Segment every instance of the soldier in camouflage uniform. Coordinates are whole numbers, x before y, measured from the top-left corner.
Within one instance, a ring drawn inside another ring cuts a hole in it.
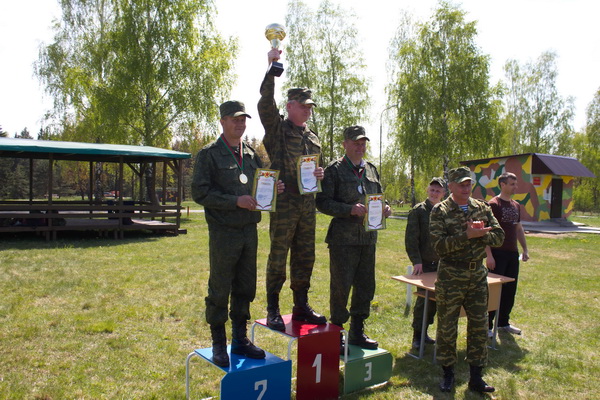
[[[375,166],[363,160],[366,149],[367,138],[363,126],[352,126],[344,129],[344,142],[345,156],[330,163],[325,170],[325,177],[322,184],[322,192],[317,194],[317,208],[323,213],[333,216],[325,240],[328,244],[330,256],[330,300],[331,322],[341,327],[351,317],[349,336],[349,343],[368,349],[377,349],[378,343],[364,334],[364,321],[370,316],[370,305],[375,293],[375,260],[377,231],[365,231],[364,218],[366,213],[365,194],[383,193]],[[391,213],[391,209],[386,204],[384,212],[387,218]],[[349,312],[347,307],[351,288],[353,293]],[[343,341],[340,351],[343,352]]]
[[[440,257],[437,280],[435,284],[438,317],[437,340],[437,359],[444,369],[444,377],[440,387],[442,391],[451,391],[454,383],[454,366],[457,361],[456,347],[458,319],[462,305],[466,311],[468,323],[467,332],[467,361],[470,365],[470,374],[469,389],[479,392],[493,392],[495,389],[484,382],[480,374],[487,361],[487,316],[488,300],[487,269],[483,263],[486,246],[497,246],[504,241],[504,233],[487,203],[471,198],[472,183],[470,170],[466,167],[449,170],[449,188],[452,195],[433,208],[430,218],[430,233],[434,248]]]
[[[197,155],[192,184],[192,195],[195,201],[204,206],[209,232],[210,273],[208,285],[208,294],[205,299],[206,307],[206,320],[210,326],[213,345],[213,362],[225,368],[229,365],[224,324],[227,320],[228,302],[231,294],[231,308],[229,314],[232,321],[233,338],[231,349],[232,353],[244,355],[251,358],[264,358],[265,354],[263,350],[253,345],[246,336],[246,324],[250,317],[250,304],[254,299],[256,290],[257,224],[261,218],[261,212],[252,212],[256,207],[256,200],[251,196],[252,184],[256,169],[261,167],[261,160],[251,147],[243,144],[241,139],[246,127],[246,117],[250,117],[245,111],[243,103],[236,101],[227,101],[220,106],[221,122],[223,134],[214,142],[206,146]]]
[[[280,114],[274,99],[274,76],[266,74],[260,88],[261,96],[258,105],[258,112],[265,131],[263,142],[271,162],[271,168],[280,171],[280,176],[286,187],[285,192],[278,196],[276,212],[270,214],[270,228],[271,248],[268,260],[266,275],[267,313],[267,325],[272,329],[284,331],[285,327],[279,308],[279,295],[286,278],[286,265],[288,253],[290,251],[290,277],[294,300],[293,319],[315,324],[326,324],[327,318],[315,312],[308,304],[308,292],[315,259],[315,232],[316,222],[314,194],[300,194],[297,178],[297,162],[300,156],[305,155],[320,154],[321,149],[318,137],[306,125],[316,104],[311,98],[311,90],[304,88],[296,88],[288,90],[287,119]],[[280,50],[272,49],[267,56],[269,64],[279,59]],[[323,179],[324,172],[322,167],[317,167],[314,173],[317,179]]]
[[[429,231],[429,219],[432,208],[442,200],[446,192],[444,179],[439,177],[433,177],[426,191],[428,197],[425,201],[415,205],[408,214],[407,224],[405,234],[405,248],[409,258],[413,266],[413,275],[420,275],[421,273],[436,272],[438,264],[439,257],[432,247],[431,239]],[[414,349],[419,349],[421,345],[421,337],[423,326],[423,315],[425,304],[425,300],[421,297],[417,297],[413,312],[413,341],[412,345]],[[424,341],[427,345],[436,343],[427,333],[427,325],[432,325],[436,311],[436,302],[431,300],[427,304],[428,310]]]

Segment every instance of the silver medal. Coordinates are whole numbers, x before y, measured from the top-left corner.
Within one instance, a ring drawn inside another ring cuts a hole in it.
[[[358,191],[361,195],[363,192],[363,190],[361,185],[360,184],[357,188]]]
[[[243,173],[241,173],[239,177],[239,179],[242,184],[246,184],[248,181],[248,177]]]

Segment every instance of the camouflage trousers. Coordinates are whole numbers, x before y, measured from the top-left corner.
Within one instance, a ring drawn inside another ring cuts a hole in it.
[[[213,229],[209,231],[209,243],[210,273],[208,285],[208,295],[205,299],[206,309],[206,321],[211,325],[223,325],[227,320],[228,302],[231,294],[230,318],[235,321],[245,321],[250,319],[250,303],[254,300],[256,292],[257,266],[257,247],[258,241],[256,224],[252,223],[241,229]]]
[[[412,327],[415,332],[421,332],[423,319],[423,313],[425,305],[425,298],[417,296],[414,307],[413,312],[413,320]],[[427,316],[427,325],[433,324],[437,306],[435,301],[429,300],[427,305],[428,311]],[[423,271],[424,273],[437,271],[438,262],[431,262],[423,261]]]
[[[342,325],[347,322],[350,316],[365,319],[369,317],[371,301],[373,300],[375,291],[375,263],[376,245],[333,245],[329,244],[330,260],[330,303],[331,323],[338,325]],[[348,300],[352,288],[352,296],[349,312],[347,308]]]
[[[471,365],[484,367],[487,361],[488,292],[487,277],[487,268],[481,263],[470,269],[468,264],[457,266],[449,265],[440,260],[437,280],[435,284],[435,293],[437,304],[438,325],[437,330],[437,360],[443,366],[451,366],[457,362],[457,353],[456,348],[458,321],[462,305],[465,310],[467,317],[467,352],[466,356],[467,362]]]
[[[315,259],[315,234],[316,220],[314,195],[303,195],[285,192],[277,198],[277,211],[270,214],[270,234],[271,244],[266,273],[266,294],[279,294],[286,280],[286,267],[288,252],[290,253],[290,266],[291,290],[309,289],[311,277]]]

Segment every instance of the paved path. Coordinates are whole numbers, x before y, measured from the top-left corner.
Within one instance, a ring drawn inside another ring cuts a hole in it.
[[[530,222],[522,221],[523,228],[526,232],[537,233],[559,234],[564,233],[585,233],[600,234],[600,228],[588,226],[582,223],[559,219],[555,221]]]

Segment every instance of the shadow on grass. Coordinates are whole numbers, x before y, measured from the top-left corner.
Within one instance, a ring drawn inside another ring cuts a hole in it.
[[[161,238],[167,237],[178,236],[172,233],[143,230],[127,231],[124,239],[115,239],[111,232],[108,236],[96,231],[69,231],[61,232],[57,240],[46,240],[45,235],[35,235],[30,232],[14,233],[0,233],[0,249],[31,249],[33,245],[37,248],[41,247],[50,249],[61,248],[79,248],[83,249],[104,246],[117,246],[139,242],[157,241]]]
[[[433,362],[433,346],[427,346],[422,359],[417,359],[405,353],[395,359],[392,375],[392,381],[397,381],[402,386],[408,386],[417,391],[429,395],[434,399],[452,399],[457,396],[466,399],[477,399],[496,398],[493,394],[483,394],[472,392],[465,386],[469,379],[469,366],[466,361],[466,349],[458,350],[458,362],[455,368],[455,389],[449,393],[442,393],[438,387],[442,377],[442,369],[440,365]],[[488,365],[484,371],[484,380],[486,371],[489,373],[494,370],[502,369],[510,373],[515,373],[521,369],[518,365],[529,352],[521,348],[513,336],[507,333],[501,333],[496,349],[488,348]],[[499,386],[500,382],[494,382],[487,379],[489,384]],[[413,351],[411,354],[418,354]]]

